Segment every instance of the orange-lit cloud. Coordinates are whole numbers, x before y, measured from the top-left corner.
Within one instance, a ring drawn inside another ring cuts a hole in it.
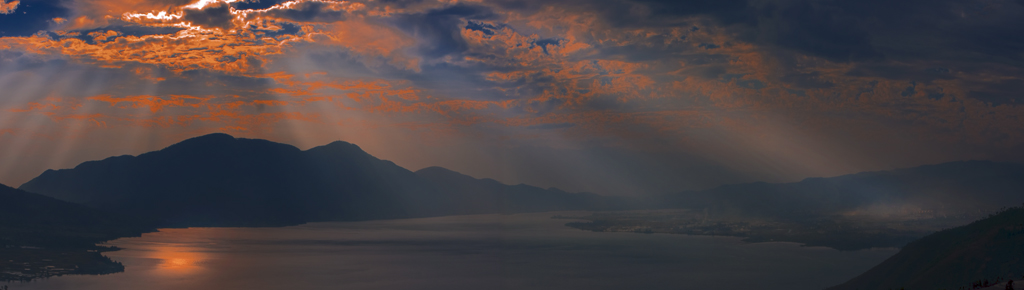
[[[113,97],[105,95],[106,96],[97,96],[86,98],[92,100],[106,102],[113,106],[117,106],[124,103],[124,107],[130,107],[134,108],[147,107],[154,113],[161,111],[161,109],[168,106],[181,107],[188,107],[197,108],[204,105],[205,102],[210,100],[210,98],[204,98],[189,96],[178,96],[172,95],[171,98],[166,100],[155,96],[143,96]]]
[[[361,15],[344,16],[363,9],[364,4],[345,1],[302,0],[287,2],[264,9],[239,10],[229,6],[232,1],[200,1],[193,3],[128,2],[106,1],[82,3],[81,15],[67,20],[63,18],[53,20],[64,29],[56,31],[57,36],[6,37],[0,40],[0,48],[7,49],[15,48],[32,53],[64,56],[105,67],[119,67],[127,63],[136,63],[160,65],[174,72],[203,69],[236,74],[258,73],[269,57],[287,52],[292,43],[306,42],[343,47],[357,54],[365,56],[368,63],[381,61],[412,70],[416,69],[418,60],[400,52],[416,42],[393,28],[367,22]],[[136,25],[176,30],[172,33],[141,35],[127,35],[113,28],[102,29],[114,24],[123,25]],[[319,15],[339,15],[323,19],[294,19],[296,14],[309,8],[313,5]],[[298,31],[285,31],[285,25],[299,27]],[[84,35],[80,30],[102,28]]]
[[[5,0],[4,1],[0,1],[0,14],[9,14],[14,12],[17,8],[20,3],[20,0],[15,0],[8,2]]]
[[[227,35],[214,32],[198,30],[183,30],[173,35],[138,36],[122,36],[113,31],[93,35],[94,45],[77,38],[53,39],[41,36],[36,36],[15,40],[7,40],[24,47],[29,51],[44,53],[55,53],[107,67],[119,67],[127,63],[154,64],[164,66],[172,71],[179,72],[187,70],[203,69],[237,73],[253,72],[261,67],[266,55],[281,54],[279,43],[293,39],[271,40],[269,44],[263,44],[269,39],[256,39],[257,35]]]

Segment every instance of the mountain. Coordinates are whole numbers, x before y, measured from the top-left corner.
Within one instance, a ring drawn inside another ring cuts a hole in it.
[[[82,163],[73,169],[61,170],[50,170],[22,185],[20,189],[90,206],[136,216],[143,216],[162,220],[167,225],[194,226],[231,225],[282,225],[300,223],[305,217],[301,210],[298,189],[287,186],[296,183],[298,177],[295,171],[303,153],[295,147],[261,140],[238,140],[225,134],[214,134],[191,139],[168,147],[162,150],[136,156],[121,156]]]
[[[293,146],[264,140],[237,138],[224,134],[211,134],[186,140],[163,149],[135,156],[121,156],[83,163],[72,169],[50,170],[22,185],[20,189],[119,213],[161,220],[163,226],[271,226],[290,225],[313,221],[360,220],[437,216],[456,214],[513,212],[588,208],[592,204],[604,204],[605,197],[587,194],[575,194],[520,185],[512,186],[469,178],[448,178],[453,174],[431,174],[437,170],[429,169],[417,174],[388,161],[375,158],[355,145],[339,141],[303,151]],[[462,192],[480,183],[488,183],[486,192]],[[478,208],[469,200],[490,200],[493,206]]]
[[[1017,279],[1024,273],[1024,235],[1024,208],[1016,207],[964,226],[937,232],[910,243],[895,255],[861,275],[843,284],[829,288],[829,290],[916,289],[959,289],[963,286],[967,289],[977,281],[995,281],[1008,278]]]
[[[753,183],[729,185],[701,191],[691,191],[670,195],[659,201],[664,206],[703,209],[707,208],[719,214],[770,217],[802,218],[826,215],[871,215],[884,216],[922,214],[937,216],[970,215],[979,216],[1006,206],[1021,204],[1024,200],[1024,166],[1020,164],[985,161],[961,161],[897,170],[860,173],[828,178],[810,178],[794,183]]]
[[[111,248],[95,246],[98,243],[122,237],[137,236],[152,230],[152,224],[139,220],[36,194],[31,193],[0,185],[0,258],[0,281],[26,281],[46,277],[67,274],[105,274],[123,271],[124,266],[103,256],[100,252]]]
[[[146,222],[102,211],[85,206],[19,190],[0,184],[0,234],[0,248],[11,246],[56,247],[88,247],[97,243],[126,236],[135,236],[150,229]]]

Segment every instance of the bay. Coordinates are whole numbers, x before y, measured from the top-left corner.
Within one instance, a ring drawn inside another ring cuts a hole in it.
[[[298,289],[726,289],[820,289],[841,283],[863,272],[896,253],[897,249],[879,249],[845,252],[819,247],[805,247],[792,243],[743,243],[740,238],[684,235],[590,232],[563,226],[571,220],[550,218],[555,215],[583,215],[587,213],[564,212],[505,215],[484,215],[377,221],[312,223],[298,226],[275,228],[207,228],[165,229],[134,238],[122,238],[108,243],[123,250],[105,253],[109,257],[126,265],[123,273],[95,276],[62,276],[24,283],[11,283],[9,289],[151,289],[155,290]]]

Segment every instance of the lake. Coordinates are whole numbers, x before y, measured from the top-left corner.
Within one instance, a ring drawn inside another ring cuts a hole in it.
[[[817,247],[802,247],[793,243],[743,243],[739,238],[683,235],[591,232],[563,226],[571,220],[551,219],[553,215],[583,215],[572,212],[463,216],[381,221],[316,223],[280,228],[209,228],[165,229],[136,238],[123,238],[108,243],[124,249],[104,254],[125,265],[124,273],[96,276],[63,276],[25,283],[9,283],[10,289],[146,289],[150,290],[303,289],[722,289],[726,290],[819,289],[841,283],[863,272],[896,253],[897,249],[880,249],[846,252]]]

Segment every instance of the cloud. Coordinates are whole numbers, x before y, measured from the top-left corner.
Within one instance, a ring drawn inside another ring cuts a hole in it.
[[[18,0],[14,0],[10,2],[2,1],[0,1],[0,14],[10,14],[14,12],[17,8],[20,3],[20,1]]]
[[[15,36],[27,36],[32,35],[40,31],[48,30],[54,23],[51,19],[63,17],[65,18],[69,15],[70,10],[63,6],[59,0],[37,0],[23,3],[19,1],[8,2],[0,0],[0,12],[7,12],[5,13],[0,13],[0,37]]]
[[[296,22],[333,22],[346,20],[347,14],[362,9],[365,5],[360,3],[309,1],[303,2],[291,2],[293,5],[288,6],[288,9],[274,9],[274,6],[268,7],[264,14],[269,17],[284,19]]]
[[[204,105],[211,98],[205,98],[189,96],[184,96],[172,95],[170,99],[165,99],[153,96],[138,96],[114,97],[107,95],[102,95],[85,98],[88,100],[106,102],[115,107],[123,103],[125,108],[129,107],[134,108],[148,107],[152,113],[160,112],[165,107],[187,107],[198,108]]]
[[[871,39],[865,23],[856,15],[850,15],[837,7],[830,5],[823,5],[818,2],[798,1],[793,4],[773,8],[765,8],[775,21],[766,21],[758,25],[758,31],[768,32],[768,36],[762,36],[765,41],[813,55],[836,61],[865,60],[879,59],[884,56],[871,45]]]
[[[429,57],[440,57],[444,55],[462,53],[466,48],[465,42],[458,34],[466,20],[487,20],[494,17],[493,13],[488,7],[463,4],[458,4],[452,6],[431,10],[421,13],[402,15],[397,16],[397,26],[411,34],[417,36],[420,41],[420,50],[423,55]]]
[[[231,7],[226,3],[221,3],[219,2],[214,4],[205,6],[198,9],[187,8],[183,9],[182,15],[181,19],[191,24],[191,26],[196,26],[202,28],[219,28],[225,30],[231,29],[234,25],[232,21],[234,17],[231,12]]]

